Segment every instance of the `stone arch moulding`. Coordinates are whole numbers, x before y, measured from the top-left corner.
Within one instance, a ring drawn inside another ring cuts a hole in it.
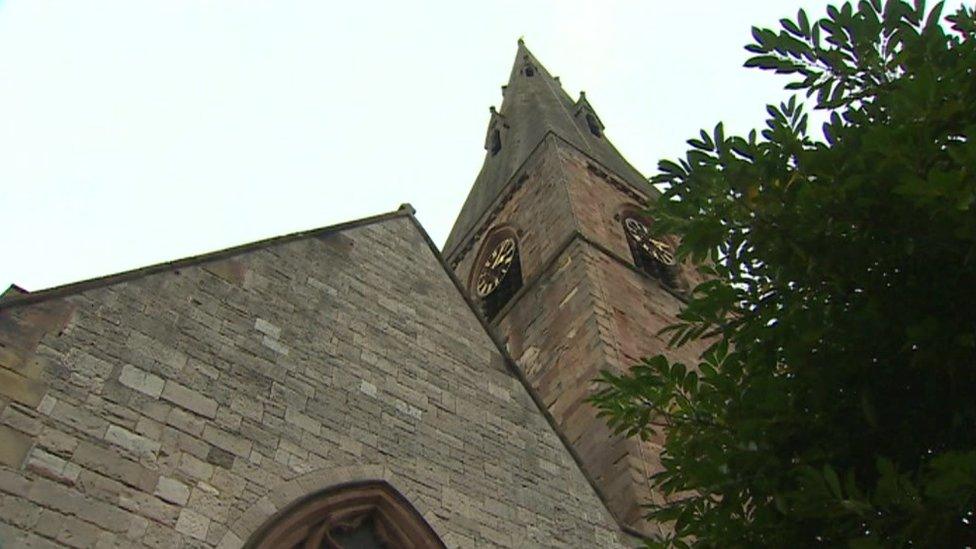
[[[635,267],[646,274],[655,278],[670,288],[678,288],[683,286],[680,265],[676,262],[675,251],[677,244],[676,239],[672,236],[654,237],[647,233],[653,221],[640,206],[633,204],[625,204],[618,211],[615,220],[619,222],[620,226],[631,252]]]
[[[486,231],[477,247],[477,252],[473,263],[467,277],[467,286],[474,296],[474,286],[477,276],[478,266],[484,261],[485,257],[497,243],[506,238],[511,237],[518,243],[521,231],[509,223],[503,223],[492,227]]]
[[[478,302],[485,317],[491,321],[521,287],[523,283],[520,252],[519,231],[508,223],[490,229],[483,239],[468,276],[468,293]]]
[[[417,549],[442,549],[446,547],[433,529],[403,495],[384,480],[363,480],[338,484],[306,495],[293,502],[271,517],[252,535],[244,546],[248,549],[343,549],[347,547],[371,547]]]

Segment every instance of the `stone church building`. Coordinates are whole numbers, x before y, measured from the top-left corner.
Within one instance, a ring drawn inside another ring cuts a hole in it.
[[[605,137],[602,123],[583,93],[573,100],[521,42],[500,110],[491,109],[484,164],[442,250],[438,250],[408,206],[377,216],[32,293],[13,287],[0,297],[0,547],[346,547],[628,547],[661,533],[659,526],[642,520],[640,505],[655,498],[646,479],[659,468],[660,442],[615,438],[585,399],[601,369],[619,370],[667,347],[655,334],[676,314],[691,275],[673,259],[673,242],[649,237],[641,208],[655,192]]]

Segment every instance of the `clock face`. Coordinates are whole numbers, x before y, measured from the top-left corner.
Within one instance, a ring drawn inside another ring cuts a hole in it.
[[[476,289],[479,297],[485,297],[492,293],[500,284],[510,269],[515,256],[516,247],[514,239],[510,237],[499,242],[489,254],[481,267],[481,271],[476,282]]]
[[[664,265],[671,266],[675,264],[675,258],[673,248],[667,242],[655,238],[650,235],[647,225],[637,218],[629,217],[624,220],[624,225],[628,233],[634,242],[646,253],[657,261]]]

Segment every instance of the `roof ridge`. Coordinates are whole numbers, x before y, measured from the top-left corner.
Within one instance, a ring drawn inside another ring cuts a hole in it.
[[[107,286],[140,278],[165,271],[199,265],[207,262],[228,258],[275,245],[386,221],[398,218],[412,216],[417,211],[408,203],[403,203],[397,210],[318,228],[255,241],[219,250],[196,255],[75,282],[23,294],[12,294],[5,298],[0,298],[0,312],[21,306],[77,294],[88,290]]]

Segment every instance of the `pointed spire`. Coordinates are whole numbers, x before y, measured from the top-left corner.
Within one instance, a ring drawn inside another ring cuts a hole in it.
[[[645,192],[649,187],[645,178],[622,157],[603,135],[603,124],[582,92],[575,102],[563,89],[558,79],[552,76],[525,45],[524,39],[520,37],[508,84],[503,87],[503,103],[497,111],[492,107],[485,147],[487,151],[485,162],[444,246],[445,255],[450,256],[463,241],[511,180],[519,168],[547,135],[553,133],[602,164],[625,181]]]

